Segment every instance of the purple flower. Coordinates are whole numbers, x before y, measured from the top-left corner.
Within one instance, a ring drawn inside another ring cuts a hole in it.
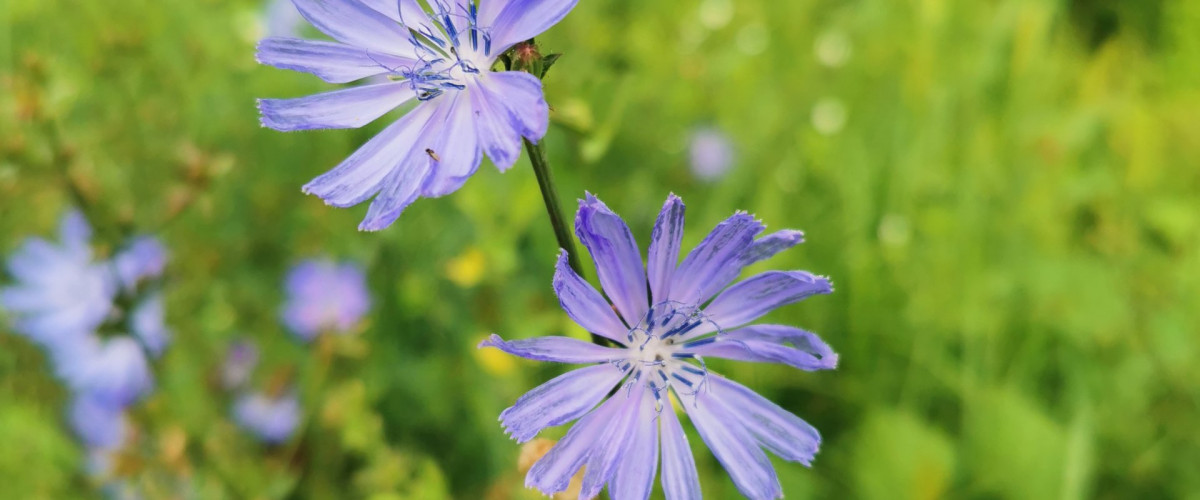
[[[302,188],[336,207],[349,207],[374,198],[359,229],[372,231],[386,228],[418,197],[439,197],[456,191],[478,168],[484,151],[502,171],[512,166],[520,154],[521,136],[536,142],[547,132],[548,112],[539,78],[517,71],[491,72],[498,57],[517,43],[534,37],[563,19],[578,0],[429,0],[430,14],[415,0],[292,0],[303,17],[335,41],[272,37],[259,42],[257,57],[262,64],[311,73],[330,83],[344,83],[386,74],[392,81],[343,89],[298,99],[261,99],[259,103],[263,125],[280,131],[360,127],[413,100],[417,105],[333,169]]]
[[[728,171],[734,160],[734,146],[726,134],[714,128],[703,128],[695,131],[691,137],[689,147],[689,164],[694,175],[704,181],[711,181],[721,178]]]
[[[250,378],[259,360],[259,351],[255,344],[249,341],[236,341],[230,347],[221,370],[221,377],[222,385],[227,389],[233,389],[243,386]]]
[[[140,341],[150,355],[155,358],[160,357],[170,341],[171,331],[165,324],[163,298],[161,293],[153,293],[133,308],[130,314],[130,330]]]
[[[785,230],[758,237],[765,227],[751,216],[740,212],[720,224],[677,265],[685,219],[682,200],[670,195],[654,227],[645,267],[632,234],[621,218],[590,194],[580,203],[575,231],[594,259],[600,283],[613,304],[568,267],[565,251],[559,257],[553,284],[565,313],[586,330],[612,340],[618,347],[604,347],[566,337],[546,337],[507,342],[494,335],[481,344],[534,360],[588,364],[533,389],[500,415],[503,426],[518,442],[530,440],[545,428],[579,419],[562,440],[530,469],[525,484],[547,494],[565,490],[573,474],[586,465],[580,498],[595,497],[607,483],[611,498],[648,499],[661,457],[662,485],[666,499],[700,498],[699,481],[687,440],[670,401],[672,393],[743,495],[753,499],[781,498],[781,488],[765,450],[789,461],[811,464],[821,439],[814,427],[754,392],[705,368],[704,357],[780,363],[804,370],[834,369],[838,357],[814,334],[791,326],[751,324],[769,311],[833,289],[828,279],[803,271],[767,271],[731,285],[745,267],[802,242],[801,232]]]
[[[90,245],[91,228],[80,213],[72,211],[63,217],[60,226],[60,244],[55,244],[39,238],[28,238],[7,261],[7,269],[17,281],[15,285],[0,290],[0,304],[15,317],[14,329],[52,351],[62,344],[78,341],[79,337],[96,329],[110,314],[117,289],[113,276],[108,267],[93,261]]]
[[[127,424],[123,407],[106,404],[88,395],[81,395],[76,397],[72,403],[69,414],[70,423],[83,444],[89,448],[94,449],[112,450],[120,447],[124,440],[127,433]]]
[[[300,419],[300,410],[298,400],[294,394],[289,394],[274,398],[258,393],[240,396],[235,404],[233,411],[235,421],[244,428],[250,431],[269,444],[278,444],[288,440],[295,431]]]
[[[113,259],[113,264],[118,278],[122,286],[131,291],[135,289],[138,283],[142,280],[161,276],[165,268],[167,259],[167,250],[157,238],[146,236],[142,236],[131,241],[124,251],[117,254]]]
[[[290,272],[286,281],[287,301],[282,312],[282,319],[289,329],[303,340],[311,340],[322,332],[349,333],[370,308],[370,297],[366,287],[365,277],[361,268],[352,263],[337,264],[327,260],[309,260],[296,265]]]
[[[125,335],[92,344],[89,352],[77,356],[76,367],[69,373],[68,381],[78,393],[93,398],[95,402],[116,408],[129,406],[148,394],[153,389],[153,378],[142,347],[132,338]]]

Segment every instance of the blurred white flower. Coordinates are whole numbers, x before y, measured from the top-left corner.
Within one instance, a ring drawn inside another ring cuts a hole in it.
[[[897,214],[886,214],[880,221],[877,231],[877,236],[880,242],[886,246],[899,247],[907,245],[910,240],[911,234],[910,224],[905,216]]]
[[[736,40],[736,44],[739,50],[745,55],[752,56],[763,53],[769,47],[769,32],[763,24],[759,23],[751,23],[742,28],[738,33]]]
[[[848,61],[852,53],[852,45],[848,37],[842,31],[830,30],[820,35],[816,40],[814,44],[814,53],[818,61],[822,64],[828,67],[835,68],[842,66]]]
[[[832,135],[841,131],[845,124],[847,119],[847,111],[844,104],[839,100],[835,98],[822,98],[815,105],[812,110],[811,119],[812,124],[817,131],[824,135]]]
[[[699,13],[700,22],[705,27],[711,30],[717,30],[727,25],[733,17],[733,5],[731,0],[703,0],[700,6]]]

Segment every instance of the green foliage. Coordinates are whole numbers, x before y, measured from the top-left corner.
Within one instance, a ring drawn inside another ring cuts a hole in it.
[[[672,190],[689,204],[687,246],[736,209],[752,211],[773,228],[803,228],[810,242],[751,270],[800,267],[833,277],[838,291],[774,313],[769,319],[820,333],[842,356],[838,371],[807,374],[781,367],[716,362],[713,366],[812,422],[826,438],[813,468],[777,463],[788,498],[1181,498],[1199,491],[1200,347],[1200,127],[1200,3],[1187,0],[1124,2],[813,0],[585,0],[563,23],[537,39],[543,54],[560,54],[545,82],[553,123],[545,142],[564,199],[592,191],[627,219],[644,246],[662,199]],[[360,130],[277,133],[258,126],[254,98],[300,96],[332,88],[311,76],[257,66],[252,57],[264,7],[250,0],[75,2],[63,0],[8,0],[0,12],[0,251],[7,253],[26,235],[48,235],[66,206],[83,204],[107,252],[128,232],[159,232],[173,251],[166,301],[175,344],[156,366],[157,392],[131,416],[139,429],[122,467],[149,498],[538,498],[521,487],[518,446],[504,437],[495,417],[525,391],[562,370],[474,349],[487,332],[518,338],[547,334],[586,335],[567,321],[549,287],[556,247],[527,159],[503,175],[486,164],[457,194],[415,203],[390,230],[369,235],[353,231],[366,208],[335,209],[299,192],[300,185],[338,163],[388,120]],[[35,348],[6,330],[0,335],[0,489],[21,499],[95,496],[63,418],[64,399]],[[376,305],[360,336],[336,345],[299,345],[278,324],[282,277],[291,263],[320,254],[366,264]],[[254,384],[296,383],[305,409],[304,428],[291,443],[273,449],[256,443],[228,420],[231,396],[214,376],[230,341],[256,339],[265,355]],[[724,180],[701,182],[687,170],[687,135],[699,126],[716,126],[732,136],[739,158]],[[706,493],[718,499],[737,495],[724,472],[692,434]]]

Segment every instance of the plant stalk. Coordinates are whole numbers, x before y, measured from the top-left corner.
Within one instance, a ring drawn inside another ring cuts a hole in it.
[[[559,246],[567,251],[569,264],[574,271],[582,277],[586,275],[580,262],[569,226],[563,214],[544,147],[544,142],[537,144],[533,143],[527,139],[523,139],[526,150],[529,155],[550,220]],[[591,337],[592,342],[605,347],[610,345],[607,339],[592,332]]]

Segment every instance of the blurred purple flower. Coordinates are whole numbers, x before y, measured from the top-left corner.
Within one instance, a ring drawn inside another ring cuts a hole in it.
[[[270,0],[264,13],[264,20],[267,37],[298,37],[304,24],[304,19],[291,0]]]
[[[230,346],[221,370],[222,385],[227,389],[239,388],[248,382],[259,360],[259,350],[251,341],[236,341]]]
[[[150,355],[155,358],[160,357],[170,342],[171,332],[165,323],[163,297],[161,293],[152,293],[133,309],[130,315],[130,329],[140,341]]]
[[[60,226],[60,244],[55,244],[39,238],[28,238],[7,261],[7,269],[18,282],[14,285],[0,290],[0,305],[14,315],[14,329],[50,350],[56,349],[60,344],[74,342],[81,336],[96,329],[110,314],[117,289],[113,276],[108,267],[93,261],[90,245],[91,228],[79,212],[71,211],[62,218]]]
[[[566,252],[561,253],[553,283],[564,311],[580,326],[615,343],[618,347],[604,347],[567,337],[545,337],[507,342],[494,335],[480,344],[530,359],[590,365],[567,373],[531,390],[499,416],[503,425],[516,441],[527,441],[546,428],[579,419],[569,431],[527,474],[526,485],[547,494],[566,490],[573,474],[586,465],[580,498],[596,497],[607,483],[611,498],[649,499],[661,455],[662,485],[666,499],[701,498],[699,478],[687,439],[669,400],[670,392],[681,403],[701,436],[743,495],[757,500],[783,497],[781,487],[765,449],[786,460],[809,465],[817,452],[821,438],[814,427],[749,389],[708,370],[703,357],[779,363],[805,370],[834,369],[838,356],[814,334],[791,326],[750,324],[773,309],[833,290],[828,279],[803,271],[767,271],[731,285],[746,267],[802,242],[801,232],[785,230],[759,237],[765,226],[748,214],[739,212],[720,224],[677,266],[684,225],[684,204],[674,194],[668,198],[654,227],[645,268],[636,242],[624,221],[590,193],[580,204],[575,232],[593,257],[600,283],[613,305],[568,266]]]
[[[520,153],[522,135],[533,142],[542,139],[548,126],[548,109],[538,77],[519,71],[490,71],[498,57],[514,45],[541,33],[563,19],[578,0],[429,0],[430,14],[415,0],[293,0],[303,17],[335,41],[272,37],[258,43],[258,62],[280,68],[312,73],[330,83],[346,83],[378,75],[388,75],[396,81],[348,88],[297,99],[263,99],[259,101],[262,125],[279,131],[358,128],[414,100],[418,104],[336,167],[305,185],[303,189],[336,207],[351,207],[374,197],[360,230],[380,230],[392,224],[406,207],[420,197],[438,197],[457,191],[477,169],[485,152],[502,172],[514,164]]]
[[[349,333],[369,309],[371,301],[362,269],[354,263],[339,264],[325,260],[309,260],[296,265],[290,272],[286,281],[286,302],[282,312],[282,320],[291,331],[306,342],[323,332]]]
[[[287,394],[274,398],[258,393],[241,395],[236,402],[233,411],[234,419],[240,426],[253,433],[265,442],[272,444],[279,444],[289,439],[296,430],[300,417],[300,410],[298,400],[294,394]]]
[[[696,177],[704,181],[714,181],[724,176],[733,164],[735,154],[733,144],[727,135],[715,128],[703,128],[694,131],[690,139],[688,155],[691,169]]]
[[[91,352],[78,355],[78,367],[72,371],[69,382],[78,393],[94,399],[96,403],[116,407],[123,407],[131,405],[149,393],[153,387],[153,378],[142,347],[133,338],[126,336],[119,336],[95,344]]]
[[[114,257],[113,262],[119,282],[128,290],[134,290],[140,281],[149,278],[155,278],[161,276],[165,268],[167,260],[167,250],[157,238],[147,236],[143,236],[135,239],[121,252]]]
[[[75,398],[70,408],[69,419],[72,427],[82,443],[89,448],[109,450],[119,448],[125,439],[127,432],[127,424],[123,407],[106,404],[88,395],[80,395]]]

